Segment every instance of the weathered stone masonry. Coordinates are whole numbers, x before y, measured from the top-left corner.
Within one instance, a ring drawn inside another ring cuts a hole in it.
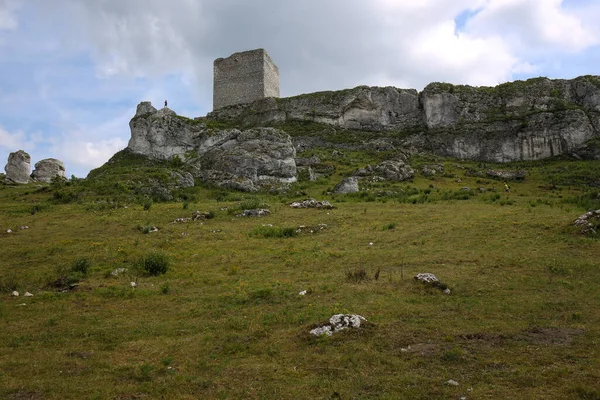
[[[214,67],[213,111],[231,105],[248,103],[268,97],[279,97],[279,70],[264,49],[257,49],[233,54],[230,57],[215,59]]]

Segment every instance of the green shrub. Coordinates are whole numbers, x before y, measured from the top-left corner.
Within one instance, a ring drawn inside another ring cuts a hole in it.
[[[142,201],[142,204],[144,211],[149,211],[152,206],[153,203],[151,199],[144,199],[146,200]]]
[[[153,276],[157,276],[162,274],[166,274],[169,268],[170,262],[169,258],[165,254],[156,252],[152,252],[142,257],[138,262],[142,270],[148,274]]]
[[[88,272],[90,265],[90,263],[88,259],[84,258],[79,258],[71,264],[71,269],[70,267],[71,272],[80,273],[84,275],[86,275]]]

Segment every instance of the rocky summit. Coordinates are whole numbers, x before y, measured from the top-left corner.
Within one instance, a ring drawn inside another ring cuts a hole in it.
[[[157,160],[168,160],[179,159],[183,161],[194,177],[214,184],[246,191],[254,191],[264,184],[278,184],[296,181],[295,149],[289,135],[280,130],[261,127],[243,130],[237,129],[213,129],[201,120],[194,120],[179,116],[167,107],[157,111],[149,102],[143,102],[138,105],[136,114],[130,122],[131,136],[127,150]]]
[[[361,87],[333,92],[321,92],[280,99],[268,98],[251,103],[226,107],[208,114],[208,120],[234,122],[239,124],[256,126],[294,122],[314,122],[344,129],[381,132],[381,137],[402,137],[400,145],[411,146],[444,156],[494,162],[505,162],[523,160],[537,160],[563,154],[581,153],[585,156],[599,158],[598,152],[590,151],[585,143],[600,136],[600,76],[583,76],[570,80],[553,80],[542,78],[511,82],[494,87],[475,87],[442,83],[431,83],[421,92],[411,89],[399,89],[391,87]],[[327,132],[318,138],[327,142]]]

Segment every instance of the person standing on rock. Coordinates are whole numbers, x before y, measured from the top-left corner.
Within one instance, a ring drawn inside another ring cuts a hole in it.
[[[167,100],[165,100],[164,105],[165,108],[167,108]]]

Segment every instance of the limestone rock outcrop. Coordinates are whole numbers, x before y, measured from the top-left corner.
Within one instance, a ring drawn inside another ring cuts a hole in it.
[[[26,184],[30,182],[31,165],[31,158],[29,154],[22,150],[17,151],[9,154],[8,161],[4,169],[6,173],[5,181],[9,183],[22,184]]]
[[[66,172],[65,167],[63,162],[57,159],[51,158],[38,161],[35,165],[35,168],[31,175],[31,178],[36,181],[40,182],[51,183],[53,179],[57,177],[66,179]]]
[[[235,129],[221,130],[211,129],[201,120],[193,120],[179,116],[167,107],[157,111],[148,101],[138,105],[136,114],[130,122],[131,136],[128,146],[128,151],[158,160],[171,160],[177,157],[183,161],[194,177],[225,187],[245,191],[254,191],[263,185],[294,182],[296,178],[295,149],[292,143],[290,136],[279,130],[272,128],[260,128],[244,130]]]
[[[280,99],[268,98],[249,104],[227,107],[208,114],[208,120],[231,121],[254,126],[266,124],[309,122],[325,124],[344,129],[364,131],[379,131],[382,138],[401,131],[404,136],[401,144],[431,151],[439,155],[484,161],[503,162],[523,160],[536,160],[562,154],[569,154],[583,150],[582,156],[597,158],[597,151],[586,149],[586,142],[600,137],[600,76],[583,76],[570,80],[553,80],[542,78],[511,82],[494,87],[475,87],[442,83],[431,83],[420,93],[411,89],[381,88],[364,86],[336,92],[322,92]],[[329,132],[325,128],[319,138],[326,143]],[[304,138],[298,137],[298,142],[303,143]]]

